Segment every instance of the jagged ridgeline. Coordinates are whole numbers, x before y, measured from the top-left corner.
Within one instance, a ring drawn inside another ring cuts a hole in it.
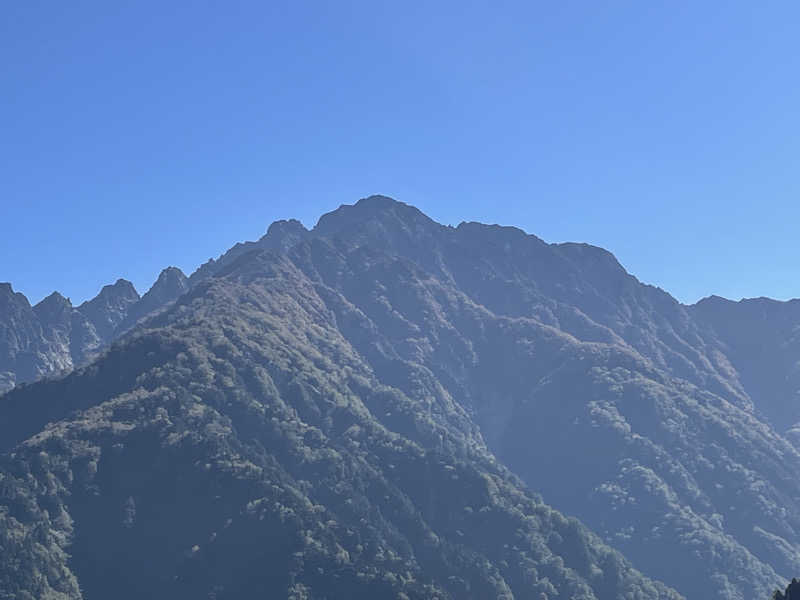
[[[22,386],[0,397],[0,547],[0,594],[16,598],[465,598],[550,599],[761,598],[800,570],[800,455],[795,447],[792,347],[784,324],[796,322],[784,304],[765,304],[774,326],[764,332],[755,323],[764,313],[734,302],[720,318],[713,301],[686,308],[662,290],[641,284],[602,249],[582,244],[548,244],[517,229],[466,222],[454,228],[437,224],[414,208],[384,197],[371,197],[323,216],[310,232],[297,221],[279,221],[260,241],[241,244],[197,270],[180,288],[137,310],[129,308],[98,347],[112,346],[67,377]],[[780,362],[769,367],[787,383],[771,385],[752,362],[745,328],[757,330]],[[21,340],[19,311],[0,315],[5,338]],[[32,379],[4,362],[12,382]]]
[[[164,308],[188,289],[188,279],[178,268],[165,268],[149,291],[141,298],[130,281],[120,279],[115,284],[105,286],[96,297],[76,307],[72,307],[71,301],[55,291],[33,307],[23,294],[14,292],[10,283],[0,283],[0,394],[18,384],[30,382],[45,376],[66,372],[87,363],[111,342],[135,326],[137,321]]]

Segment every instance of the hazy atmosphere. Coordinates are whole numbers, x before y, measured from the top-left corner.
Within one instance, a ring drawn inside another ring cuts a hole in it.
[[[415,205],[442,223],[457,225],[462,219],[516,225],[548,241],[585,241],[609,248],[632,273],[689,303],[707,295],[797,297],[798,157],[800,153],[800,70],[797,34],[800,7],[792,2],[669,3],[616,2],[395,4],[359,2],[87,3],[24,2],[6,5],[0,24],[0,90],[5,106],[0,116],[0,219],[6,225],[0,244],[4,277],[35,302],[55,289],[79,302],[94,296],[106,282],[125,276],[143,293],[166,263],[190,271],[237,240],[257,239],[274,219],[294,217],[311,227],[321,213],[369,194],[382,193]]]

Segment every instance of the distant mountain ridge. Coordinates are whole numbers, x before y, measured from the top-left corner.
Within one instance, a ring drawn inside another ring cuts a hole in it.
[[[495,456],[557,510],[578,517],[647,576],[667,583],[689,598],[719,597],[728,600],[759,599],[800,571],[800,451],[796,334],[800,325],[796,302],[706,300],[689,307],[627,273],[610,252],[587,244],[549,244],[518,229],[477,223],[442,226],[408,205],[377,195],[327,213],[310,231],[296,221],[277,221],[259,241],[238,244],[185,279],[168,274],[164,280],[180,282],[160,308],[122,311],[103,301],[116,332],[130,331],[100,359],[67,378],[19,389],[0,398],[0,452],[16,449],[17,471],[29,470],[41,448],[56,448],[59,460],[82,465],[80,438],[111,463],[127,431],[160,430],[136,452],[152,452],[168,469],[178,458],[168,436],[190,436],[198,446],[185,459],[210,461],[215,431],[225,431],[225,460],[278,465],[292,478],[291,488],[305,489],[303,469],[293,458],[318,448],[352,458],[350,439],[363,443],[368,458],[437,532],[441,526],[460,561],[477,553],[498,571],[478,586],[506,598],[675,597],[609,558],[603,568],[582,529],[561,546],[567,529],[546,536],[550,548],[590,591],[579,592],[567,574],[550,591],[538,576],[533,597],[512,567],[523,555],[503,558],[470,536],[464,521],[424,509],[410,480],[396,481],[384,461],[381,444],[357,436],[379,425],[453,466],[463,461],[485,477],[490,471],[510,497],[520,489],[512,476],[487,468]],[[444,582],[411,540],[419,576],[431,577],[428,592],[406,586],[401,593],[460,598],[487,597]],[[109,512],[128,502],[112,480],[92,484],[109,493]],[[303,494],[343,518],[340,507],[312,484]],[[305,569],[297,570],[311,597],[324,597]],[[144,482],[126,492],[135,503],[153,493]],[[468,493],[430,480],[431,494]],[[629,597],[606,578],[624,572]],[[77,530],[95,526],[91,515],[75,516]],[[70,473],[58,499],[77,493]],[[38,312],[60,314],[56,297]],[[366,493],[364,511],[377,510],[377,498]],[[255,414],[274,414],[279,425],[260,421]],[[89,578],[92,587],[108,591],[110,583]],[[36,498],[35,488],[22,487],[19,497]],[[280,454],[270,443],[293,448],[289,456]],[[368,488],[371,475],[359,471],[358,481]],[[57,500],[67,513],[74,516],[67,500]],[[527,559],[540,570],[542,555]],[[354,371],[370,383],[355,385]],[[380,387],[397,396],[372,395]],[[392,520],[401,538],[409,531]],[[463,578],[466,572],[455,569],[448,577]],[[196,555],[208,569],[214,560]],[[517,549],[511,538],[496,541]],[[78,580],[88,572],[77,563]]]
[[[17,384],[32,382],[41,377],[65,373],[74,368],[85,364],[101,350],[135,325],[137,321],[165,307],[188,289],[188,280],[178,268],[170,267],[163,271],[149,291],[141,299],[131,282],[123,279],[103,287],[96,297],[74,307],[69,300],[56,291],[32,307],[24,294],[14,292],[10,283],[0,283],[0,394]]]

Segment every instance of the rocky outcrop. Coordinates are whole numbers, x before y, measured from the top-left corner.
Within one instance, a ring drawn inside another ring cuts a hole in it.
[[[181,270],[175,267],[168,267],[162,271],[153,286],[143,295],[141,299],[130,306],[126,312],[124,319],[116,326],[113,336],[118,337],[133,327],[141,320],[168,306],[189,289],[188,279]]]
[[[96,297],[76,307],[66,298],[56,291],[32,307],[23,293],[14,293],[10,284],[0,284],[0,394],[20,383],[32,382],[42,377],[58,375],[85,364],[140,321],[169,305],[188,289],[188,279],[178,268],[171,267],[164,270],[149,291],[141,299],[131,282],[121,279],[112,285],[104,286]]]

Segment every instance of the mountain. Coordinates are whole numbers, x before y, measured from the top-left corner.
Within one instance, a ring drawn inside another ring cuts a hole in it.
[[[736,303],[713,295],[690,307],[696,317],[710,325],[721,343],[721,347],[739,374],[743,383],[756,403],[756,408],[796,446],[800,447],[800,352],[800,300],[781,302],[766,298],[748,299]]]
[[[77,336],[89,334],[85,329],[86,323],[79,319],[75,319],[70,301],[55,293],[45,299],[33,308],[24,295],[14,291],[9,283],[0,283],[0,392],[10,389],[18,382],[31,381],[43,375],[66,371],[73,366],[70,343],[74,319]]]
[[[0,449],[6,456],[5,514],[14,518],[13,537],[35,598],[46,592],[33,573],[47,572],[51,591],[75,598],[79,586],[89,598],[123,593],[177,597],[249,597],[246,580],[288,597],[326,597],[579,598],[667,598],[676,594],[638,573],[664,582],[688,598],[753,599],[800,573],[800,460],[795,433],[795,304],[762,300],[734,303],[714,298],[686,307],[660,289],[640,283],[606,250],[585,244],[549,244],[516,228],[477,223],[441,226],[413,207],[377,195],[325,214],[311,231],[296,221],[279,221],[258,241],[238,244],[191,275],[176,299],[146,319],[119,320],[120,339],[97,360],[64,378],[24,387],[0,397]],[[24,338],[26,319],[15,317],[15,340]],[[101,558],[91,549],[112,548]]]
[[[369,327],[364,315],[341,295],[297,265],[313,251],[329,262],[340,256],[331,248],[302,245],[294,258],[268,249],[246,254],[180,297],[170,308],[134,329],[92,364],[65,377],[15,389],[0,398],[0,591],[4,598],[146,598],[441,599],[645,598],[678,600],[679,594],[642,576],[578,522],[548,507],[493,457],[464,409],[422,365],[397,362],[388,377],[375,371],[341,331]]]
[[[382,199],[371,199],[324,216],[314,231],[322,236],[299,261],[310,274],[341,293],[367,318],[369,333],[341,328],[378,372],[392,376],[392,365],[402,361],[426,367],[471,416],[496,455],[558,509],[581,518],[649,575],[659,578],[691,597],[755,598],[798,570],[798,508],[800,463],[797,452],[753,407],[763,400],[733,365],[713,327],[659,289],[639,283],[605,250],[578,244],[550,245],[517,229],[466,223],[452,229],[436,224],[414,208]],[[336,248],[335,262],[322,248]]]
[[[115,284],[104,286],[96,297],[80,305],[77,310],[91,322],[100,339],[106,341],[111,339],[116,329],[124,320],[130,308],[139,301],[140,297],[131,282],[120,278]]]
[[[0,284],[0,394],[20,383],[32,382],[42,377],[56,375],[87,363],[103,349],[142,319],[161,310],[188,289],[188,279],[178,268],[170,267],[163,271],[149,291],[141,299],[130,281],[119,279],[115,284],[104,286],[97,296],[75,308],[69,300],[56,291],[32,307],[24,295],[14,291],[9,283]]]
[[[168,267],[162,271],[154,284],[140,300],[132,304],[124,313],[124,317],[115,326],[113,330],[113,336],[118,337],[132,328],[141,320],[157,312],[174,301],[189,289],[188,279],[181,270],[175,267]]]

